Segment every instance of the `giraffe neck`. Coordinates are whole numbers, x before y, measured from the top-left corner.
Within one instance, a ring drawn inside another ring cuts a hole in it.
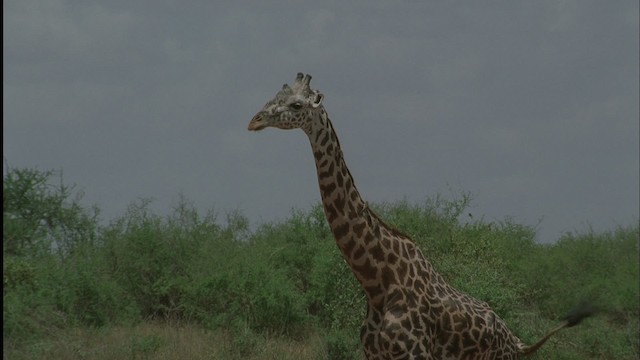
[[[379,233],[379,226],[371,230],[373,220],[377,225],[378,218],[368,208],[366,203],[361,197],[356,187],[352,176],[347,166],[335,131],[323,107],[320,111],[321,121],[310,122],[314,124],[302,129],[309,137],[315,160],[320,191],[325,214],[337,244],[341,250],[346,261],[365,290],[375,282],[377,269],[373,266],[366,251],[372,247],[368,245],[372,240],[372,234]]]
[[[322,120],[321,125],[311,129],[305,129],[310,140],[315,160],[319,185],[325,214],[336,241],[340,242],[347,234],[348,230],[342,231],[340,230],[354,222],[366,206],[356,187],[352,176],[347,166],[335,131],[325,111],[321,109]]]

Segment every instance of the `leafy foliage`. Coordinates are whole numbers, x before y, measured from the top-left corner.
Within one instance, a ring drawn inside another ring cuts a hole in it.
[[[365,298],[329,232],[321,206],[295,212],[284,222],[264,224],[251,232],[248,220],[240,213],[231,213],[220,223],[212,210],[203,216],[182,196],[168,217],[152,213],[149,200],[134,201],[123,216],[102,227],[97,221],[98,210],[82,207],[72,185],[49,185],[54,172],[10,168],[3,180],[3,326],[5,343],[24,348],[56,331],[78,326],[100,328],[152,320],[196,324],[206,329],[224,330],[233,339],[224,356],[243,359],[258,352],[269,336],[303,339],[305,334],[321,332],[324,343],[323,355],[317,358],[344,359],[359,358],[359,327],[365,315]],[[558,319],[582,299],[592,300],[600,314],[583,325],[562,332],[540,350],[538,358],[595,358],[636,359],[640,350],[637,334],[639,313],[638,266],[639,227],[625,227],[604,233],[566,234],[554,244],[536,244],[533,229],[509,221],[487,222],[465,214],[471,198],[465,194],[453,201],[437,197],[418,205],[405,201],[371,205],[383,218],[412,237],[435,268],[457,288],[489,303],[525,342],[532,343],[554,325]],[[131,353],[150,357],[166,346],[157,336],[149,335],[131,339]]]
[[[52,249],[62,257],[71,253],[75,247],[85,243],[90,243],[94,240],[98,213],[96,208],[90,213],[80,205],[81,194],[72,199],[73,186],[64,185],[61,178],[59,185],[50,185],[50,179],[55,173],[51,171],[44,172],[31,169],[9,169],[3,180],[3,254],[19,256],[38,256],[48,254]]]

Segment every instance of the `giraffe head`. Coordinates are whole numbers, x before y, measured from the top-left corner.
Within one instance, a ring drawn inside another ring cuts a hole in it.
[[[291,87],[285,83],[282,88],[273,99],[266,103],[262,109],[253,118],[249,124],[248,130],[261,130],[267,127],[274,127],[282,129],[308,128],[310,120],[316,117],[312,116],[315,112],[320,111],[323,95],[316,90],[312,90],[309,85],[312,76],[298,73],[294,83]]]

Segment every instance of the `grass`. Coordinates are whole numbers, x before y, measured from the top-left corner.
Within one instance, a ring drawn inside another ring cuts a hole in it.
[[[64,330],[35,342],[16,347],[6,343],[3,352],[3,360],[40,360],[59,359],[78,360],[163,359],[170,360],[194,359],[243,359],[252,360],[323,359],[323,342],[320,333],[312,333],[300,340],[281,337],[265,337],[251,333],[243,334],[234,334],[228,331],[218,330],[211,331],[195,325],[158,322],[146,322],[133,326],[116,326],[101,328],[76,327]]]
[[[346,353],[348,359],[359,360],[364,359],[361,352],[343,352],[338,356],[330,356],[326,346],[326,335],[316,329],[308,329],[300,340],[282,336],[267,336],[253,333],[249,329],[219,330],[208,330],[196,325],[153,321],[130,326],[113,326],[100,328],[80,327],[68,328],[40,339],[36,342],[26,343],[16,346],[10,342],[4,341],[3,360],[48,360],[52,359],[79,360],[113,360],[128,359],[132,360],[155,359],[175,360],[182,359],[215,359],[280,360],[307,359],[318,360],[343,359]],[[610,339],[638,336],[637,321],[626,327],[615,327],[616,338],[602,332],[613,329],[605,318],[596,317],[588,320],[581,326],[564,330],[550,339],[531,359],[576,360],[580,359],[623,360],[638,359],[637,347],[624,348],[624,344],[609,343]],[[555,323],[538,319],[535,313],[519,316],[521,324],[510,324],[527,330],[525,340],[534,341],[545,333]]]

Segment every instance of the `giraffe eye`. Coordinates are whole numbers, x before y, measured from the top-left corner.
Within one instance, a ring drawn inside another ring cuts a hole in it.
[[[301,103],[300,102],[297,102],[290,104],[290,107],[295,110],[299,110],[303,107]]]

